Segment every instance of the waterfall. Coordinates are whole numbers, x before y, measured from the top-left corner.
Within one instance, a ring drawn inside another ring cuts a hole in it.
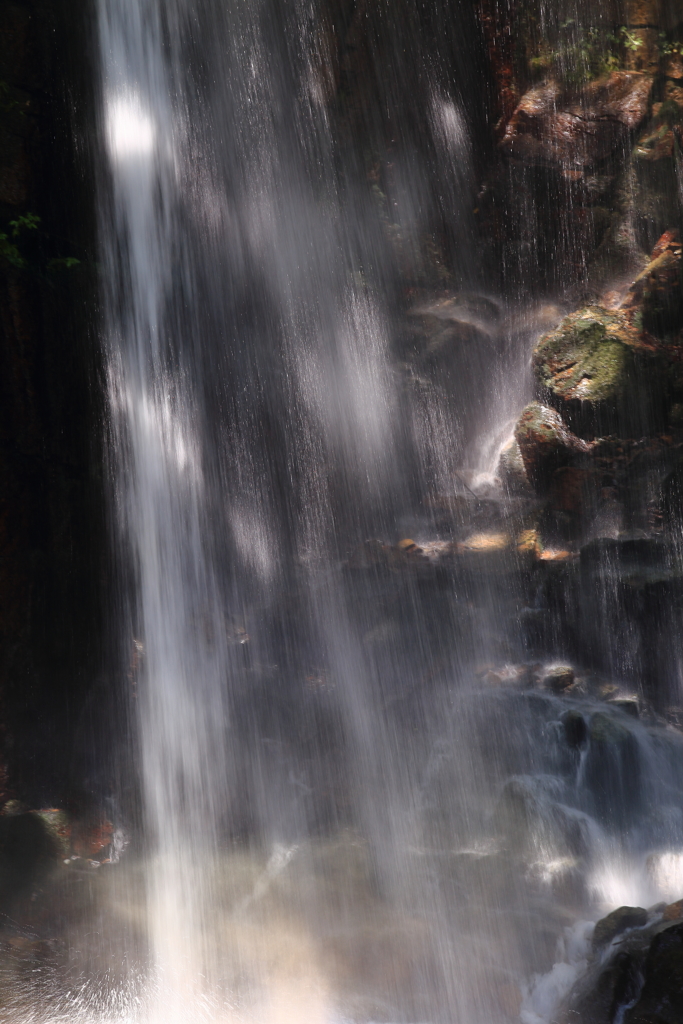
[[[562,423],[569,495],[535,481],[512,430],[533,392],[530,351],[588,289],[587,256],[564,222],[543,222],[545,172],[495,150],[481,12],[465,4],[305,0],[96,0],[100,162],[97,199],[102,332],[107,374],[110,510],[119,574],[113,599],[135,792],[121,799],[121,817],[132,842],[123,856],[90,863],[91,904],[69,931],[69,969],[55,968],[45,1017],[16,1010],[16,1019],[106,1024],[372,1024],[549,1024],[591,962],[594,921],[623,903],[646,909],[683,896],[683,739],[671,707],[644,699],[648,648],[629,618],[644,589],[678,579],[679,554],[657,534],[603,525],[614,438],[575,435]],[[576,16],[560,64],[594,60],[599,29]],[[591,487],[601,494],[589,528],[574,537],[573,502]],[[562,218],[580,199],[577,171],[561,166]],[[585,188],[591,218],[603,180],[596,173]],[[678,605],[673,605],[657,636],[674,637]],[[550,26],[561,41],[566,25],[551,11]]]

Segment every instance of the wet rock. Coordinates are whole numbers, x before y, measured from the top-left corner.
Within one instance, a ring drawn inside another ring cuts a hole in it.
[[[644,908],[623,906],[619,908],[597,922],[592,939],[592,949],[597,950],[608,944],[616,937],[631,928],[644,927],[648,920],[648,912]]]
[[[550,484],[550,506],[553,510],[563,512],[575,517],[585,515],[591,496],[591,487],[594,475],[590,470],[574,466],[565,466],[555,471]]]
[[[591,796],[592,812],[597,820],[618,828],[629,828],[639,813],[642,784],[642,777],[639,747],[626,716],[607,711],[594,713],[590,719],[588,731],[589,741],[584,763],[584,779]]]
[[[644,967],[644,984],[636,1004],[625,1012],[623,1024],[679,1024],[683,1019],[683,923],[671,927],[656,935],[652,942],[646,957]]]
[[[632,155],[633,181],[634,190],[632,200],[636,230],[641,245],[647,250],[662,233],[680,221],[680,202],[677,184],[676,153],[683,125],[683,109],[671,94],[662,104],[654,106],[655,114],[647,129],[638,140]],[[683,99],[676,90],[675,94],[679,99]]]
[[[541,392],[575,432],[587,436],[616,433],[643,419],[642,370],[638,356],[643,347],[630,311],[611,311],[592,305],[567,316],[556,329],[541,338],[533,354],[534,371]]]
[[[83,822],[73,829],[72,840],[72,847],[75,855],[85,858],[97,858],[101,860],[104,853],[108,853],[112,845],[114,830],[113,824],[105,819],[98,822]]]
[[[71,840],[71,825],[67,815],[62,809],[50,808],[30,812],[41,820],[47,832],[54,842],[57,849],[65,856],[70,852]]]
[[[571,433],[556,410],[535,402],[524,409],[515,428],[515,436],[523,461],[527,476],[537,491],[542,492],[548,488],[552,474],[562,465],[566,463],[578,453],[587,453],[591,446]]]
[[[620,951],[603,967],[590,973],[580,984],[579,989],[570,996],[568,1012],[559,1015],[558,1024],[613,1024],[620,1007],[634,999],[638,992],[640,982],[638,965],[640,960],[629,952]]]
[[[507,550],[511,545],[511,539],[508,534],[499,532],[491,533],[478,533],[470,535],[464,541],[457,545],[458,550],[464,552],[490,552]]]
[[[574,684],[575,678],[574,670],[570,666],[562,665],[558,665],[552,667],[544,673],[541,679],[541,685],[552,692],[557,693],[562,693]]]
[[[496,304],[483,296],[471,295],[456,295],[423,303],[410,311],[406,327],[410,347],[417,356],[419,366],[426,371],[440,373],[452,371],[462,373],[463,364],[471,364],[476,369],[483,359],[490,358],[493,351],[492,346],[498,334],[500,313]]]
[[[501,450],[496,474],[507,491],[511,493],[523,493],[529,491],[530,486],[521,450],[518,441],[513,437]]]
[[[673,921],[677,921],[683,918],[683,899],[681,899],[664,907],[662,911],[662,921],[672,922]]]
[[[638,719],[640,716],[640,709],[638,700],[634,698],[618,698],[616,699],[610,699],[608,702],[610,706],[617,708],[633,718]]]
[[[625,308],[638,305],[642,307],[642,324],[645,329],[661,337],[673,331],[678,332],[681,327],[681,317],[683,313],[683,285],[681,253],[681,246],[677,232],[671,230],[664,233],[655,246],[650,263],[636,279],[624,304]]]
[[[555,81],[544,82],[526,93],[510,119],[501,147],[512,157],[528,164],[555,167],[566,174],[595,167],[625,146],[631,131],[637,128],[647,114],[652,81],[649,76],[625,72],[614,72],[606,78],[586,84],[578,94],[568,91]]]
[[[629,731],[612,717],[604,712],[597,712],[591,716],[589,731],[589,736],[592,742],[602,744],[619,744],[623,743],[629,739],[630,735]]]
[[[567,712],[563,715],[561,720],[565,739],[569,747],[573,749],[578,749],[584,745],[588,738],[588,728],[585,720],[583,716],[580,712],[572,710]]]
[[[671,332],[680,332],[683,312],[683,264],[681,260],[681,244],[676,231],[668,231],[655,247],[656,254],[637,280],[634,289],[642,290],[643,324],[645,330],[659,336],[667,335]]]
[[[675,52],[663,57],[661,61],[661,71],[663,75],[670,79],[683,79],[683,54]]]
[[[16,903],[29,895],[37,882],[48,874],[67,849],[60,834],[61,820],[49,817],[56,812],[30,812],[0,817],[0,911],[6,915]]]

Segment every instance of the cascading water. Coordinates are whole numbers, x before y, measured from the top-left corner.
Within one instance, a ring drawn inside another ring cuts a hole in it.
[[[570,285],[554,267],[535,301],[528,244],[540,233],[531,214],[493,290],[475,225],[477,177],[486,158],[483,48],[474,11],[464,4],[282,2],[278,0],[97,0],[103,159],[99,214],[113,486],[125,606],[120,630],[133,720],[140,796],[122,811],[132,842],[120,862],[103,868],[97,915],[73,929],[70,971],[53,973],[45,1011],[35,1009],[35,982],[12,1005],[13,1020],[169,1022],[511,1024],[548,1023],[589,959],[592,920],[621,903],[652,905],[683,894],[683,739],[654,713],[633,718],[640,653],[619,641],[622,590],[634,584],[626,547],[615,555],[598,525],[578,556],[549,547],[531,564],[538,512],[533,495],[500,489],[500,450],[531,391],[528,354],[541,331],[557,324]],[[593,660],[613,677],[568,669],[582,635],[612,645]],[[671,572],[677,557],[667,549],[655,571]]]

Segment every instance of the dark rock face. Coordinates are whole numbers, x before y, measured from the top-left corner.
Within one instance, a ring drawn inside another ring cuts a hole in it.
[[[620,1009],[637,995],[640,980],[637,966],[632,955],[620,952],[602,969],[592,981],[588,992],[574,1002],[568,1014],[559,1018],[565,1024],[612,1024]]]
[[[0,795],[15,790],[35,806],[64,799],[77,726],[86,692],[99,669],[102,532],[98,434],[99,370],[97,347],[90,336],[94,279],[89,251],[90,197],[82,178],[85,166],[77,167],[73,142],[72,103],[86,116],[83,5],[14,0],[3,7],[0,29],[0,231],[6,238],[0,254]],[[69,271],[58,261],[68,257],[77,263]]]
[[[636,1004],[626,1012],[624,1019],[625,1024],[678,1024],[683,1018],[683,925],[679,924],[665,930],[654,938],[647,954],[644,966],[644,985]]]

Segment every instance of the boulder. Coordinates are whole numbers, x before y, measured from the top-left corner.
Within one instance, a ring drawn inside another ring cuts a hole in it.
[[[592,971],[580,981],[578,989],[571,993],[567,1010],[556,1018],[559,1024],[613,1024],[619,1017],[620,1008],[634,999],[637,994],[640,982],[639,966],[645,954],[635,955],[631,952],[618,951],[606,965]]]
[[[534,401],[523,410],[515,428],[515,438],[520,450],[527,477],[536,490],[540,492],[547,491],[553,474],[559,467],[569,462],[575,455],[588,452],[592,446],[571,433],[556,410]]]
[[[500,145],[512,157],[528,164],[554,167],[568,174],[596,167],[614,154],[624,151],[631,132],[637,128],[647,113],[653,78],[639,73],[614,72],[608,76],[586,84],[578,93],[566,89],[555,81],[546,81],[526,92],[513,114]]]
[[[640,719],[640,710],[639,701],[635,698],[613,698],[608,701],[609,705],[618,709],[629,716],[636,719]]]
[[[677,181],[676,154],[683,125],[683,109],[679,100],[683,103],[683,90],[669,85],[663,103],[654,105],[654,116],[637,142],[632,154],[631,165],[633,169],[633,194],[632,198],[635,224],[639,242],[647,250],[663,232],[680,221],[681,212]]]
[[[630,735],[627,729],[608,714],[601,712],[597,712],[591,718],[589,733],[590,740],[594,743],[605,744],[620,744],[625,742],[629,739]]]
[[[624,303],[624,308],[642,307],[642,324],[644,329],[660,337],[664,337],[671,333],[678,334],[681,328],[683,312],[683,264],[681,258],[681,245],[677,231],[669,230],[664,233],[655,246],[649,263],[634,282]]]
[[[660,405],[659,393],[663,384],[660,380],[661,367],[652,341],[640,333],[633,310],[608,310],[598,306],[589,306],[567,316],[556,329],[543,336],[534,350],[533,362],[536,379],[543,398],[559,411],[572,430],[585,437],[612,433],[645,432]],[[644,375],[650,387],[643,388]]]
[[[681,920],[683,917],[683,899],[681,899],[664,907],[662,914],[662,921],[666,921],[668,922]]]
[[[596,923],[592,941],[592,948],[596,951],[609,943],[616,937],[629,929],[637,927],[643,927],[647,924],[648,918],[647,910],[637,907],[622,906]]]

